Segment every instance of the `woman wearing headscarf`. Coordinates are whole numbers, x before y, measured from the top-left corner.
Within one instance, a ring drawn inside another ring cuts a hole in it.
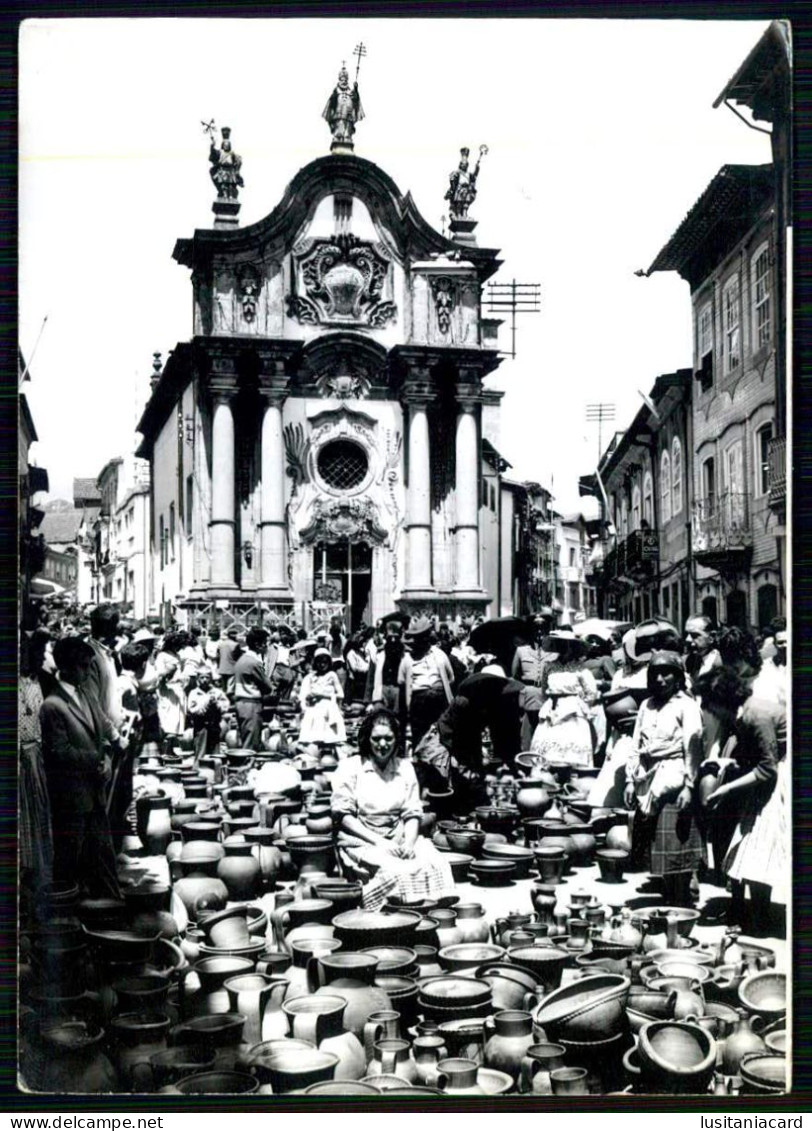
[[[541,687],[543,701],[536,730],[531,743],[531,750],[541,754],[550,761],[565,761],[575,765],[591,767],[593,763],[594,745],[594,731],[590,721],[590,711],[598,696],[598,689],[592,673],[584,667],[582,641],[570,633],[555,631],[546,638],[544,646],[546,651],[555,651],[558,657],[546,666],[543,673]]]
[[[185,728],[185,694],[186,680],[183,673],[180,653],[188,644],[187,634],[180,630],[168,630],[164,636],[162,644],[155,661],[156,687],[158,702],[158,714],[161,730],[164,737],[181,736]]]
[[[703,737],[702,714],[697,702],[685,693],[685,672],[682,658],[675,652],[662,650],[652,652],[648,667],[649,696],[642,704],[638,713],[633,738],[634,747],[626,764],[625,806],[635,809],[633,836],[635,851],[650,859],[650,873],[662,877],[666,901],[676,906],[689,906],[691,879],[703,856],[702,838],[695,818],[694,789],[702,757]]]
[[[335,745],[346,741],[345,725],[339,704],[344,700],[344,693],[337,674],[333,669],[332,657],[328,649],[319,647],[313,652],[312,669],[304,677],[300,690],[300,702],[303,714],[298,742],[305,744]]]
[[[409,761],[398,756],[401,740],[396,716],[384,708],[374,707],[364,719],[359,730],[359,754],[340,761],[332,782],[332,812],[338,831],[338,850],[346,869],[363,879],[363,907],[377,911],[392,895],[404,900],[442,897],[454,893],[454,882],[450,866],[430,841],[418,835],[422,808],[414,769]]]
[[[769,929],[769,902],[786,904],[789,885],[789,775],[786,757],[786,713],[779,703],[755,698],[749,683],[733,670],[721,667],[698,679],[703,711],[718,719],[723,739],[723,758],[731,758],[736,766],[727,768],[715,790],[705,801],[706,809],[719,819],[727,814],[738,819],[721,866],[731,883],[733,899],[731,922],[741,922],[744,909],[744,884],[750,885],[756,930]]]

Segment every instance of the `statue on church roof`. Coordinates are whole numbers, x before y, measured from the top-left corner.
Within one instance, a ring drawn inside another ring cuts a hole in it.
[[[332,132],[331,151],[350,152],[354,149],[353,138],[356,123],[365,117],[361,104],[356,74],[356,80],[351,89],[348,73],[343,62],[337,84],[326,105],[322,115],[328,123]]]
[[[221,127],[221,141],[219,149],[215,144],[214,135],[214,121],[204,124],[204,131],[209,135],[211,143],[209,157],[211,166],[210,175],[216,187],[218,199],[237,201],[239,190],[244,184],[240,171],[243,160],[232,148],[230,127]]]
[[[469,148],[465,147],[460,150],[461,156],[458,168],[451,173],[449,179],[450,183],[444,199],[449,201],[449,210],[452,220],[467,218],[469,208],[473,203],[477,195],[476,186],[481,160],[488,151],[487,145],[481,145],[479,149],[479,156],[473,171],[469,171]]]

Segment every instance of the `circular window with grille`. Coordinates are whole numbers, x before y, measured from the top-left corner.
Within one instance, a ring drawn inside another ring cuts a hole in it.
[[[318,474],[326,486],[337,492],[349,492],[359,487],[366,479],[369,467],[368,455],[361,445],[348,440],[341,439],[330,442],[323,446],[318,454],[317,461]]]

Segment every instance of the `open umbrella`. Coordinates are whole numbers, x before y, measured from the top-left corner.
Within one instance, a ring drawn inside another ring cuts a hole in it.
[[[579,637],[597,636],[608,640],[615,629],[625,632],[631,626],[630,622],[601,619],[592,617],[573,625],[573,633]]]
[[[290,651],[304,651],[310,648],[315,648],[318,642],[316,640],[306,639],[298,642],[291,646]]]
[[[516,648],[523,644],[532,643],[535,637],[536,627],[534,623],[512,616],[486,621],[474,628],[469,637],[468,643],[475,652],[481,655],[491,654],[495,656],[507,673],[509,671]]]

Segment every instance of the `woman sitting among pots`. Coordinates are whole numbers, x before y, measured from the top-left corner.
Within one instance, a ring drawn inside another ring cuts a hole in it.
[[[695,818],[694,787],[702,758],[703,736],[702,712],[696,701],[685,693],[685,672],[682,659],[675,651],[653,651],[648,667],[649,696],[640,707],[635,726],[632,751],[626,765],[625,806],[636,809],[633,833],[633,848],[637,856],[650,856],[650,873],[662,877],[666,901],[672,905],[689,906],[691,877],[703,857],[702,838]]]
[[[332,811],[337,834],[338,853],[345,870],[363,880],[363,906],[376,911],[393,895],[406,900],[442,896],[454,891],[454,883],[450,866],[430,841],[418,835],[422,808],[415,772],[410,762],[398,757],[400,737],[397,719],[390,711],[380,707],[372,709],[362,722],[358,736],[359,754],[339,762],[332,783]]]

